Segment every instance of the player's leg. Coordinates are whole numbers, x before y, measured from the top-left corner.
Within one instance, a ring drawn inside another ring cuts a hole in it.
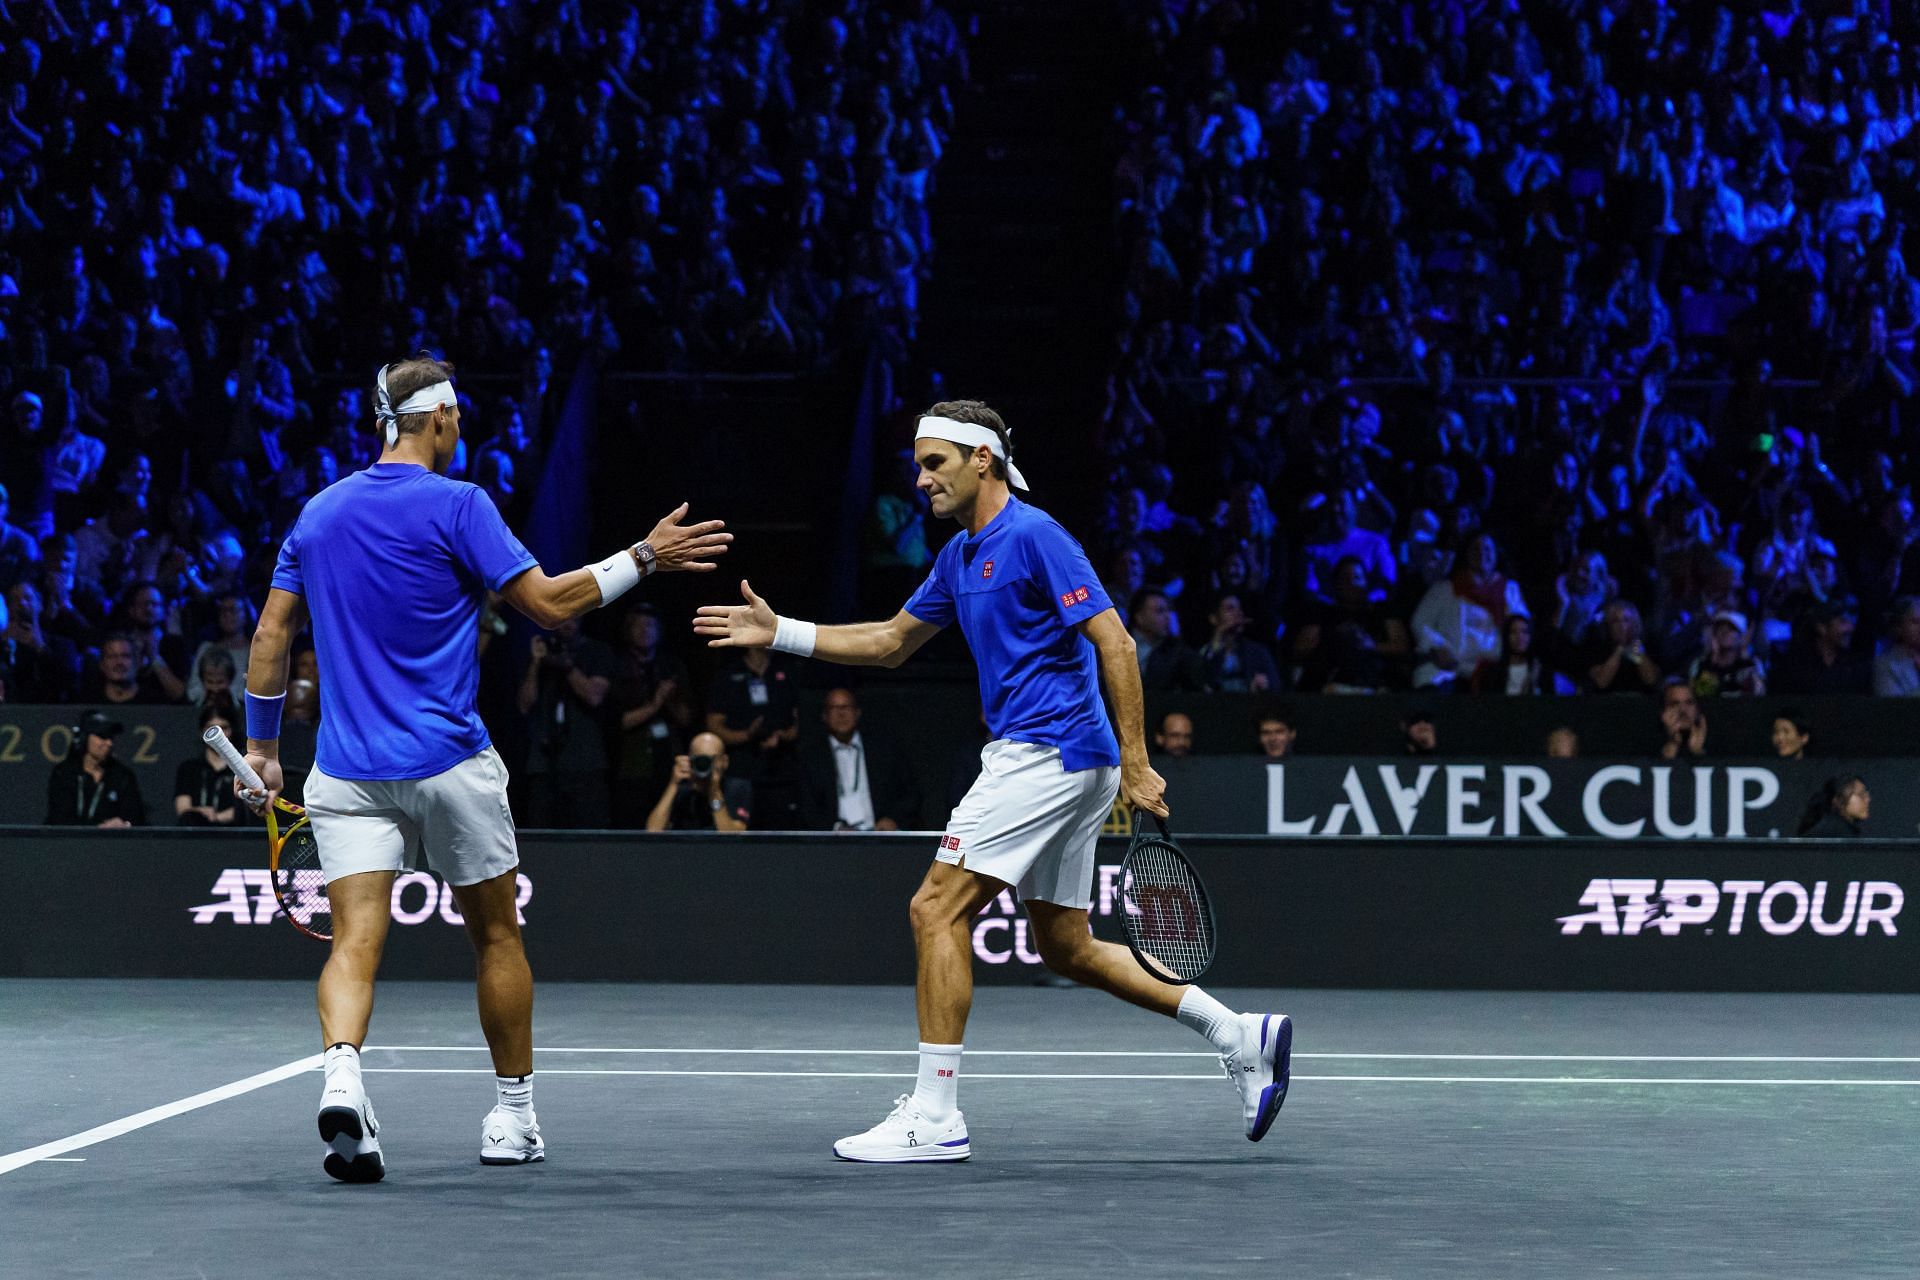
[[[969,871],[964,866],[935,861],[909,904],[909,916],[917,954],[916,1003],[921,1041],[957,1045],[962,1042],[973,999],[971,928],[973,918],[1007,886],[1005,882]]]
[[[967,1159],[972,1154],[964,1118],[957,1105],[958,1072],[973,992],[970,922],[1007,884],[944,861],[935,861],[910,903],[909,916],[917,953],[916,1002],[920,1036],[917,1080],[914,1091],[897,1099],[893,1111],[876,1127],[836,1142],[834,1152],[840,1159],[874,1163],[949,1162]]]
[[[488,1164],[523,1164],[545,1159],[546,1151],[532,1104],[532,1029],[533,981],[522,942],[517,905],[518,858],[507,794],[507,770],[491,747],[438,775],[410,784],[409,811],[416,815],[429,863],[449,882],[476,956],[476,992],[481,1025],[495,1065],[497,1101],[483,1121],[481,1160]]]
[[[1284,1014],[1238,1014],[1198,987],[1164,983],[1146,971],[1128,948],[1092,937],[1088,915],[1098,836],[1117,792],[1118,770],[1102,769],[1067,775],[1081,785],[1081,809],[1060,825],[1051,845],[1018,882],[1018,892],[1028,912],[1036,947],[1050,969],[1080,983],[1104,990],[1128,1002],[1175,1018],[1207,1038],[1220,1053],[1223,1069],[1241,1094],[1247,1136],[1256,1142],[1264,1136],[1283,1104],[1290,1078],[1291,1022]]]
[[[384,1159],[378,1140],[378,1126],[360,1074],[360,1049],[366,1038],[374,1000],[374,984],[391,920],[391,893],[396,874],[391,870],[354,873],[335,879],[327,886],[333,921],[333,942],[317,987],[316,1000],[325,1050],[325,1080],[317,1121],[319,1132],[328,1149],[322,1165],[330,1176],[346,1182],[374,1182],[384,1177]]]

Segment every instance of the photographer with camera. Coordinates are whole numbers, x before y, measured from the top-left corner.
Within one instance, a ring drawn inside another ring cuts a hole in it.
[[[605,828],[610,815],[601,709],[611,684],[615,661],[608,645],[582,634],[576,617],[531,640],[530,658],[517,698],[518,709],[526,721],[529,747],[525,766],[528,827]]]
[[[670,779],[647,819],[647,831],[746,831],[751,815],[753,789],[748,781],[727,777],[728,759],[721,739],[710,731],[695,735],[690,744],[690,754],[676,757]]]

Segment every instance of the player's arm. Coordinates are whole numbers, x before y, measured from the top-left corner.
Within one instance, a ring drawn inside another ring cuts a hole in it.
[[[685,502],[658,523],[647,539],[604,561],[551,577],[535,564],[500,586],[500,595],[540,627],[550,629],[609,603],[650,573],[678,571],[707,572],[717,567],[712,558],[725,553],[733,535],[724,531],[724,521],[713,520],[691,525],[679,524],[689,508]],[[651,557],[642,552],[643,546],[650,549]]]
[[[1132,806],[1165,818],[1169,812],[1164,800],[1165,782],[1149,764],[1144,729],[1144,703],[1136,646],[1116,610],[1111,608],[1077,625],[1077,629],[1096,647],[1104,685],[1109,698],[1121,746],[1121,797]]]
[[[733,606],[702,606],[693,622],[697,634],[707,639],[708,647],[771,647],[846,665],[898,667],[928,642],[941,628],[902,609],[891,620],[844,625],[824,626],[782,618],[742,580],[741,589],[745,604]]]
[[[279,758],[279,729],[286,693],[291,642],[307,625],[307,608],[302,595],[277,587],[270,590],[256,628],[249,656],[245,695],[247,731],[246,759],[267,786],[265,798],[248,792],[236,777],[235,792],[257,811],[282,791],[284,784]]]

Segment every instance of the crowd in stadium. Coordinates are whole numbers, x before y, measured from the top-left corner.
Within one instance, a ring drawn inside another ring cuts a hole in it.
[[[240,656],[279,541],[308,496],[374,457],[366,390],[379,363],[417,348],[447,349],[475,369],[519,371],[504,388],[490,382],[454,471],[486,488],[514,520],[524,514],[556,403],[583,354],[647,370],[806,370],[877,341],[909,341],[931,244],[925,202],[967,64],[956,23],[934,3],[468,3],[279,0],[175,6],[60,0],[0,7],[0,52],[8,87],[0,121],[0,585],[6,597],[0,692],[7,701],[192,701],[233,681],[218,655]]]
[[[1542,694],[1920,693],[1920,579],[1908,415],[1920,294],[1901,245],[1916,196],[1920,15],[1868,3],[1822,12],[1590,0],[1556,7],[1311,4],[1132,5],[1114,87],[1119,318],[1103,423],[1111,496],[1092,544],[1136,640],[1149,690]],[[809,369],[878,340],[910,345],[931,243],[926,198],[968,69],[957,23],[931,0],[607,5],[271,1],[172,8],[66,1],[0,8],[9,97],[0,112],[0,592],[0,688],[9,702],[221,704],[243,678],[255,608],[280,538],[312,493],[373,457],[361,372],[397,351],[433,346],[519,378],[489,397],[456,468],[519,518],[568,372],[583,355],[659,370]],[[739,670],[699,697],[642,609],[619,623],[620,646],[556,636],[484,656],[488,721],[611,786],[604,803],[638,825],[656,801],[621,779],[666,777],[682,755],[754,757],[792,728],[712,719]],[[554,700],[582,694],[606,731],[552,742]],[[290,718],[312,720],[319,674],[310,651],[296,659]],[[723,750],[688,752],[704,729]]]
[[[1317,0],[1297,5],[1136,5],[1129,78],[1117,119],[1114,207],[1123,280],[1104,426],[1110,485],[1104,567],[1160,686],[1358,691],[1408,686],[1498,694],[1651,691],[1678,680],[1701,695],[1920,691],[1920,580],[1908,417],[1920,292],[1901,244],[1915,206],[1920,16],[1904,5],[1357,5]]]

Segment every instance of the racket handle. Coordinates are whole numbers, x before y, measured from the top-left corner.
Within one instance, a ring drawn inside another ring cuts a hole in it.
[[[229,739],[224,731],[217,725],[209,725],[203,736],[203,741],[219,753],[233,771],[246,785],[253,792],[264,794],[267,789],[263,780]]]
[[[1166,820],[1158,815],[1149,813],[1148,811],[1136,808],[1134,812],[1133,830],[1136,835],[1141,828],[1143,819],[1151,817],[1157,827],[1162,838],[1172,840]]]

